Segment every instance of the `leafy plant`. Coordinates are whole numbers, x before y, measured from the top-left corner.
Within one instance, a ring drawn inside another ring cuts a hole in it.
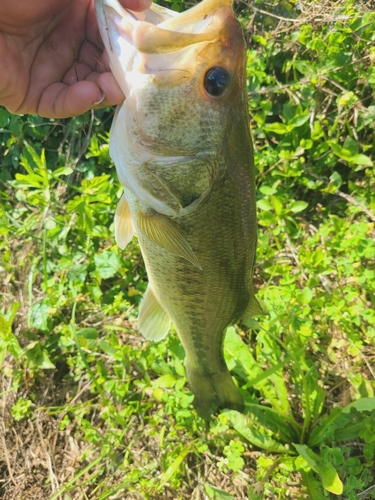
[[[146,287],[146,277],[135,239],[122,253],[113,240],[113,216],[122,191],[109,158],[108,138],[112,111],[103,110],[70,120],[48,120],[34,116],[14,116],[0,109],[0,379],[4,426],[0,426],[10,461],[0,485],[0,496],[15,497],[11,475],[24,474],[26,484],[40,488],[40,499],[85,496],[92,498],[208,498],[212,499],[375,498],[373,485],[375,440],[374,403],[375,283],[374,70],[373,63],[374,15],[364,3],[342,2],[255,2],[237,7],[249,41],[247,68],[249,103],[257,173],[257,201],[260,230],[255,278],[257,293],[270,311],[270,316],[228,328],[224,356],[246,403],[246,412],[224,411],[206,424],[191,410],[193,397],[186,385],[183,348],[174,332],[158,344],[143,342],[135,328],[139,304]],[[51,458],[48,474],[45,467],[45,449]],[[175,11],[184,8],[183,2],[173,2]],[[22,454],[16,446],[23,439]]]

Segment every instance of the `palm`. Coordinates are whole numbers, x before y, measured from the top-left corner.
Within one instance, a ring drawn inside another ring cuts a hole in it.
[[[0,103],[14,113],[37,113],[43,116],[54,117],[64,117],[78,115],[90,108],[105,95],[104,105],[115,104],[121,101],[124,97],[108,69],[103,63],[103,48],[99,34],[92,0],[35,0],[31,3],[27,0],[1,0],[0,8]],[[125,5],[133,9],[143,10],[147,5],[147,1],[131,0],[121,0]]]

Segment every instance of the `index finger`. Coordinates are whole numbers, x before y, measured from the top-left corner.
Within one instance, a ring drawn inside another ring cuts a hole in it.
[[[119,0],[122,6],[125,8],[135,11],[143,11],[149,8],[152,2],[151,0]]]

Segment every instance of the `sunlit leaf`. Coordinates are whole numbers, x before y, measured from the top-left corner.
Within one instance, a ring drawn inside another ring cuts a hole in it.
[[[205,483],[204,488],[205,486],[205,491],[207,495],[207,498],[211,500],[234,500],[234,497],[230,494],[219,488],[207,483]]]
[[[354,401],[342,409],[342,413],[347,413],[351,411],[352,408],[355,409],[360,412],[367,411],[371,412],[375,411],[375,397],[365,397],[358,400]]]
[[[324,488],[328,491],[337,495],[341,495],[343,491],[343,485],[334,467],[328,462],[324,462],[323,459],[316,454],[310,449],[305,445],[294,444],[294,446],[300,455],[315,472],[321,477]]]
[[[101,278],[106,279],[113,277],[116,274],[120,267],[120,261],[118,256],[116,253],[109,251],[105,251],[95,255],[94,258],[95,264]]]
[[[357,155],[353,155],[350,159],[349,162],[355,164],[367,166],[373,166],[373,163],[371,159],[367,156],[363,154],[355,154]]]
[[[256,425],[251,419],[240,413],[234,410],[224,410],[234,428],[241,436],[254,445],[260,448],[271,452],[284,453],[289,453],[289,450],[285,446],[274,439],[269,435],[269,431],[261,425]]]
[[[290,205],[289,208],[290,211],[294,213],[298,213],[304,210],[308,207],[308,203],[304,201],[301,200],[297,201],[294,200]]]

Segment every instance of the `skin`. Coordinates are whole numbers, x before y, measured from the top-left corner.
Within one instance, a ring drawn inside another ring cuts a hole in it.
[[[45,117],[56,118],[64,118],[81,114],[92,108],[118,104],[124,100],[124,96],[109,69],[107,57],[98,30],[93,0],[0,0],[0,104],[14,114],[38,114]],[[134,11],[146,10],[152,2],[149,0],[120,0],[123,6]]]

